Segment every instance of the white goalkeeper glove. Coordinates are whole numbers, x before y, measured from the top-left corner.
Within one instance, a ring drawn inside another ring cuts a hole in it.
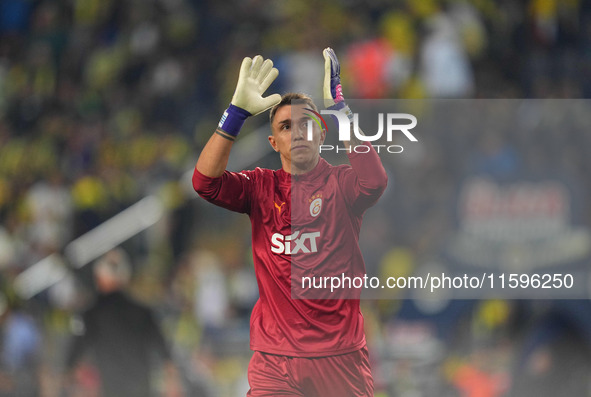
[[[272,61],[268,59],[264,61],[261,55],[257,55],[252,59],[248,57],[243,59],[235,92],[231,101],[230,105],[223,114],[219,123],[218,128],[232,137],[231,140],[237,137],[244,122],[250,116],[259,114],[277,104],[282,100],[280,94],[273,94],[265,98],[262,95],[276,78],[278,75],[278,70],[274,68]]]
[[[246,57],[242,62],[238,81],[235,92],[232,99],[231,104],[248,112],[252,115],[257,115],[270,108],[280,102],[281,98],[280,94],[273,94],[264,98],[262,95],[276,78],[279,72],[276,68],[273,68],[273,62],[269,59],[263,61],[263,57],[257,54],[253,59]]]

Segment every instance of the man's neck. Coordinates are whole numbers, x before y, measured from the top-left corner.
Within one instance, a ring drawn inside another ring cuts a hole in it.
[[[289,174],[296,175],[301,175],[309,172],[313,170],[317,165],[321,157],[317,157],[314,161],[307,164],[299,167],[291,162],[287,161],[282,161],[282,167],[285,172]]]

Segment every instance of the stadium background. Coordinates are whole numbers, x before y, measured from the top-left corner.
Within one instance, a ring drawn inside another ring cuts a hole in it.
[[[89,266],[83,267],[28,301],[20,299],[12,283],[21,272],[151,193],[163,200],[167,214],[154,226],[123,243],[134,265],[133,295],[156,308],[186,381],[186,390],[214,396],[245,395],[248,359],[248,319],[257,295],[251,260],[248,219],[214,207],[196,198],[185,178],[231,97],[242,57],[260,53],[274,60],[281,74],[269,91],[297,90],[319,96],[323,70],[322,47],[333,46],[343,62],[345,95],[351,98],[588,98],[591,94],[591,2],[586,0],[362,1],[294,2],[165,0],[0,0],[0,270],[4,300],[0,362],[0,395],[16,395],[9,389],[38,376],[43,395],[57,395],[65,350],[71,335],[70,318],[87,304],[93,294]],[[457,301],[437,310],[418,307],[410,298],[362,302],[378,395],[399,396],[586,396],[591,395],[590,374],[591,311],[587,301]],[[591,133],[584,129],[554,130],[535,135],[520,131],[454,133],[439,137],[419,158],[398,161],[390,178],[406,188],[387,193],[390,207],[379,206],[364,224],[363,241],[369,266],[409,274],[426,263],[441,260],[442,237],[453,227],[452,208],[440,205],[468,168],[493,174],[512,174],[522,163],[560,170],[578,189],[577,222],[588,231],[591,212],[588,198]],[[78,395],[96,394],[96,376],[90,363],[79,369]],[[240,152],[240,164],[278,167],[278,160],[256,147],[252,159]],[[246,123],[243,139],[266,125],[262,115]]]

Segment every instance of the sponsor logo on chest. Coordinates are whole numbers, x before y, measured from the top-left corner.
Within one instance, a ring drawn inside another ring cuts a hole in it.
[[[286,254],[288,255],[302,253],[313,253],[318,252],[317,240],[320,236],[320,232],[315,232],[301,233],[300,231],[296,231],[287,237],[279,233],[274,233],[271,238],[271,252],[278,254]]]

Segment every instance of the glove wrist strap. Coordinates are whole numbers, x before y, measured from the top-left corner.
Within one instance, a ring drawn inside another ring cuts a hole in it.
[[[329,107],[328,106],[328,110],[334,110],[339,111],[346,114],[346,115],[350,121],[351,122],[352,122],[354,117],[352,112],[349,107],[344,101],[340,101]]]
[[[230,135],[234,137],[237,137],[243,125],[245,120],[252,115],[252,114],[247,111],[232,104],[231,103],[227,109],[224,112],[222,116],[218,125],[218,128]]]

